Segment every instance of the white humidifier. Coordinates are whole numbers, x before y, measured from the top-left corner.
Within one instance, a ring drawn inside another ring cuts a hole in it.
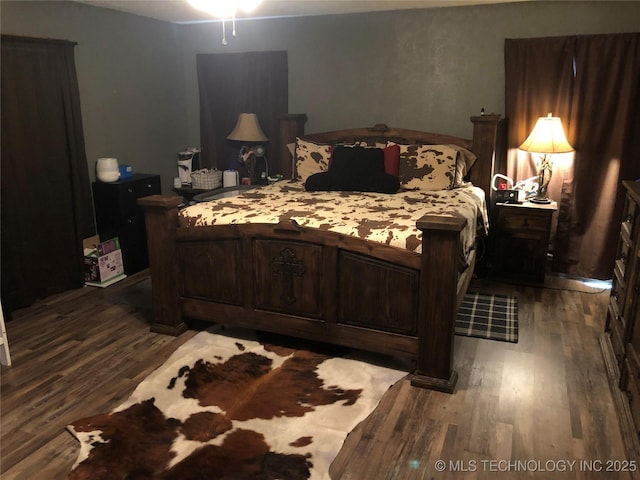
[[[99,158],[96,163],[96,175],[97,179],[103,182],[114,182],[118,180],[120,175],[118,162],[116,158]]]

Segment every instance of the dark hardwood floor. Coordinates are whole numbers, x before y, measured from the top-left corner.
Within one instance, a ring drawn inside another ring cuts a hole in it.
[[[516,295],[519,302],[519,344],[512,344],[457,336],[455,366],[460,376],[454,395],[412,388],[406,378],[390,389],[374,413],[350,434],[332,468],[332,479],[371,479],[529,478],[548,479],[631,478],[626,475],[597,471],[608,460],[625,460],[625,452],[597,338],[602,331],[609,291],[597,290],[567,279],[548,278],[546,289],[475,280],[471,290]],[[64,428],[72,420],[111,410],[125,400],[141,380],[161,364],[180,345],[197,333],[191,330],[176,338],[148,332],[151,315],[149,279],[144,271],[106,289],[85,288],[51,297],[16,313],[7,326],[13,366],[1,369],[1,479],[49,480],[65,478],[77,457],[79,444]],[[437,470],[439,458],[445,461],[443,472]]]

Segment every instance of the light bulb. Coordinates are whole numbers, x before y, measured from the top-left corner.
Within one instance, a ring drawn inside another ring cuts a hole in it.
[[[248,13],[253,11],[261,2],[261,0],[188,0],[188,3],[195,8],[218,18],[231,18],[235,16],[235,12],[240,9]]]

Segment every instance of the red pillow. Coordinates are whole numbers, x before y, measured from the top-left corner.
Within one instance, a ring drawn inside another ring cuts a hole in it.
[[[399,163],[400,149],[399,145],[386,146],[383,150],[384,154],[384,161],[385,173],[390,175],[397,176],[399,175]]]

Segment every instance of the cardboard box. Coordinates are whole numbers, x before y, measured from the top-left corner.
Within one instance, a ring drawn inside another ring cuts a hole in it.
[[[94,249],[85,249],[84,263],[85,267],[85,285],[105,287],[125,278],[124,269],[122,258],[122,253],[120,247],[119,240],[116,236],[115,238],[97,244]]]
[[[94,236],[83,239],[83,250],[86,252],[87,249],[92,250],[97,248],[98,243],[100,243],[100,239],[99,235],[94,235]]]

